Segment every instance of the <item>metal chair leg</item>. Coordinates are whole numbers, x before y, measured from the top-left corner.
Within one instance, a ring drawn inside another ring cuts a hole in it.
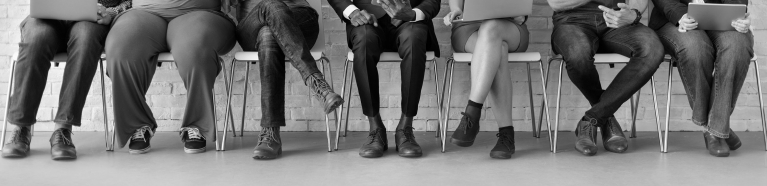
[[[113,141],[110,146],[109,133],[108,116],[105,91],[105,79],[103,67],[103,60],[99,58],[99,64],[100,80],[102,100],[102,106],[104,127],[104,131],[106,147],[106,151],[113,151]]]
[[[6,103],[4,119],[3,118],[4,123],[2,127],[2,133],[0,139],[0,149],[1,151],[4,147],[5,143],[5,137],[7,129],[8,121],[8,117],[10,102],[10,100],[12,92],[14,80],[15,68],[17,61],[17,59],[13,59],[12,63],[11,64],[11,72],[9,75],[8,87],[7,89],[8,91],[6,95]]]
[[[541,110],[541,115],[540,122],[538,126],[538,135],[540,138],[541,127],[543,118],[543,114],[545,111],[546,118],[548,135],[550,144],[550,149],[553,148],[553,141],[551,132],[550,112],[548,108],[547,87],[548,79],[548,75],[550,71],[549,67],[551,66],[551,60],[549,60],[549,65],[547,65],[547,69],[545,77],[544,78],[543,64],[542,60],[539,60],[540,68],[540,72],[542,81],[541,86],[542,84],[543,100]]]
[[[241,120],[240,134],[241,138],[244,134],[244,129],[245,117],[247,105],[248,89],[249,83],[249,79],[250,67],[251,63],[246,62],[246,68],[245,83],[243,91],[243,104]],[[233,137],[237,137],[236,133],[235,132]],[[231,88],[233,91],[233,86]],[[234,123],[234,121],[231,122]],[[234,124],[233,127],[234,129]]]
[[[634,101],[635,101],[632,105],[632,123],[631,127],[630,138],[635,138],[637,137],[636,132],[636,123],[638,111],[639,104],[641,92],[641,89],[635,93],[636,98],[633,98],[635,96],[632,96],[633,102]]]
[[[437,62],[435,58],[433,61],[432,59],[433,66],[433,70],[435,85],[435,92],[438,101],[441,100],[441,95],[439,91],[439,82],[438,75]],[[435,137],[440,137],[440,126],[439,119],[437,120],[438,122],[435,131]],[[438,118],[442,119],[442,108],[438,108]],[[438,105],[438,107],[441,107],[441,105]]]
[[[353,70],[349,73],[351,73],[349,83],[348,85],[349,89],[347,96],[349,99],[349,101],[347,101],[345,117],[344,122],[344,131],[343,136],[346,137],[347,135],[348,129],[349,113],[351,108],[350,105],[352,97],[352,87],[354,83],[355,79],[355,75],[353,71]],[[349,62],[350,67],[352,67],[354,62],[350,61]]]
[[[560,64],[558,81],[557,94],[555,113],[554,137],[554,144],[551,150],[554,153],[556,153],[557,149],[558,132],[559,122],[560,105],[561,97],[561,90],[563,73],[563,69],[565,61],[563,59]]]
[[[753,60],[755,67],[754,67],[757,83],[760,108],[762,128],[763,130],[763,135],[765,143],[765,150],[767,150],[767,120],[765,120],[765,112],[763,102],[762,89],[761,84],[761,80],[759,70],[759,65],[757,60]]]
[[[234,90],[230,89],[228,92],[227,102],[226,106],[227,105],[225,113],[225,119],[223,134],[221,142],[221,146],[220,151],[225,151],[226,141],[229,124],[229,117],[226,117],[232,111],[231,106],[233,91]],[[231,63],[231,68],[229,76],[229,82],[231,82],[232,87],[229,87],[233,88],[234,83],[233,82],[235,66],[235,60],[233,59]],[[234,125],[234,121],[232,121],[232,125]],[[247,79],[246,82],[247,84]]]
[[[651,76],[651,81],[653,100],[654,106],[654,110],[656,123],[658,135],[659,143],[659,147],[661,148],[661,152],[663,152],[663,150],[664,144],[663,146],[664,139],[661,132],[662,131],[661,127],[660,118],[657,99],[655,81],[654,76]]]
[[[228,72],[227,74],[224,64],[226,63],[222,62],[222,64],[223,70],[222,68],[224,82],[225,84],[225,91],[227,95],[233,88],[233,81],[230,86],[230,84],[228,78],[227,80],[228,74]],[[226,106],[233,112],[230,112],[227,114],[230,120],[232,121],[233,133],[235,132],[234,125],[233,110],[230,104]],[[236,62],[236,59],[233,59],[233,62]],[[227,117],[226,115],[225,117]]]
[[[340,110],[337,114],[336,124],[337,122],[336,131],[335,149],[337,152],[342,129],[341,121],[342,123],[342,118],[343,112],[345,108],[344,107],[342,103],[339,108]],[[341,95],[344,96],[346,91],[346,86],[348,71],[348,61],[344,61],[344,72],[342,84],[342,88]],[[350,102],[349,97],[344,97],[345,102]]]
[[[536,125],[534,109],[533,90],[532,82],[531,73],[530,63],[526,63],[527,69],[528,82],[529,94],[530,109],[531,123],[532,127],[533,137],[537,138],[541,138],[540,137],[536,131]]]
[[[447,109],[445,113],[446,116],[443,122],[442,133],[442,151],[440,152],[444,153],[445,152],[446,142],[446,134],[448,127],[449,117],[446,117],[449,115],[452,90],[453,77],[454,69],[455,62],[451,62],[449,63],[450,67],[450,71],[448,89],[448,94],[446,98],[447,102],[446,109]]]
[[[672,84],[673,64],[673,59],[669,64],[668,81],[666,82],[668,82],[666,110],[665,116],[666,116],[664,140],[663,151],[661,152],[667,153],[668,151],[667,145],[668,143],[668,137],[670,117],[670,110],[671,96]]]
[[[328,114],[326,112],[325,116],[326,132],[326,137],[328,149],[328,152],[332,152],[333,148],[332,144],[332,140],[330,132],[330,126]],[[324,64],[323,64],[321,69],[321,73],[324,74],[325,74],[326,70],[326,68]],[[325,80],[327,81],[326,77]],[[331,88],[332,90],[332,87]]]
[[[450,69],[451,65],[450,64],[454,63],[454,59],[449,57],[446,63],[443,78],[442,85],[442,89],[439,94],[441,95],[439,100],[438,101],[438,106],[441,111],[443,112],[442,117],[439,118],[438,124],[440,125],[439,130],[440,128],[440,143],[443,148],[444,149],[446,137],[444,134],[446,134],[446,124],[444,124],[448,121],[449,115],[445,110],[446,109],[444,104],[445,100],[445,96],[447,85],[448,87],[447,81],[448,83],[448,75],[451,70]]]

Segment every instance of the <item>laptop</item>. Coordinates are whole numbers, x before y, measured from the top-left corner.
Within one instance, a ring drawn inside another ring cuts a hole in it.
[[[30,17],[34,18],[43,19],[65,20],[70,21],[97,21],[98,14],[97,5],[97,0],[30,0]]]
[[[698,22],[698,28],[696,29],[703,30],[728,31],[733,31],[736,29],[731,26],[732,21],[745,16],[747,10],[747,6],[742,4],[710,4],[689,4],[688,11],[688,16],[690,16]]]
[[[455,21],[473,21],[491,19],[523,16],[532,14],[533,0],[465,0],[462,18]]]

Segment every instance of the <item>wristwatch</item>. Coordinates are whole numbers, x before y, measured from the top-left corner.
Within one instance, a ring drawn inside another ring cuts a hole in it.
[[[641,24],[640,23],[640,22],[642,18],[642,13],[637,9],[632,9],[636,14],[637,15],[635,20],[633,21],[631,25]]]

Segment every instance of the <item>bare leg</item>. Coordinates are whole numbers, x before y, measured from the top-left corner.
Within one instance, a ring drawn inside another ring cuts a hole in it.
[[[490,98],[493,102],[494,111],[497,123],[499,128],[507,127],[512,125],[512,87],[511,74],[508,67],[510,65],[505,61],[508,61],[508,55],[501,55],[501,61],[505,62],[500,63],[500,67],[495,76],[492,85],[491,85],[489,94]],[[502,51],[508,51],[504,44],[501,48]]]

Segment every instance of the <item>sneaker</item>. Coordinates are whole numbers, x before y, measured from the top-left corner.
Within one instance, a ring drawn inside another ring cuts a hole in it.
[[[16,129],[14,130],[9,142],[5,144],[2,150],[2,157],[7,158],[22,158],[27,156],[30,151],[31,136],[31,127],[16,127]]]
[[[510,159],[515,152],[514,130],[513,126],[510,126],[499,129],[499,133],[495,134],[498,138],[497,142],[494,148],[491,150],[490,155],[491,158],[500,159]]]
[[[257,145],[254,150],[254,154],[253,159],[275,159],[280,156],[282,152],[280,135],[279,134],[279,130],[273,130],[277,127],[263,127],[259,136],[259,141]]]
[[[187,153],[193,154],[197,153],[201,153],[206,151],[206,139],[201,133],[198,128],[190,127],[183,127],[179,134],[181,137],[184,144],[184,151]]]
[[[463,116],[457,128],[452,135],[450,142],[458,146],[466,147],[472,146],[479,131],[480,127],[478,118],[472,118],[468,113],[460,112]]]
[[[150,140],[152,138],[153,134],[153,130],[148,126],[143,126],[135,131],[133,135],[130,137],[129,142],[130,142],[129,147],[129,153],[132,154],[142,154],[147,153],[151,149]]]
[[[328,114],[334,110],[341,105],[344,101],[342,97],[334,92],[334,91],[325,79],[321,73],[315,73],[310,76],[305,80],[305,84],[311,89],[312,93],[318,101],[323,102],[323,108],[326,114]]]
[[[54,131],[50,139],[51,149],[51,156],[53,160],[69,160],[77,158],[76,151],[75,147],[72,141],[71,135],[72,133],[70,129],[58,129]]]

